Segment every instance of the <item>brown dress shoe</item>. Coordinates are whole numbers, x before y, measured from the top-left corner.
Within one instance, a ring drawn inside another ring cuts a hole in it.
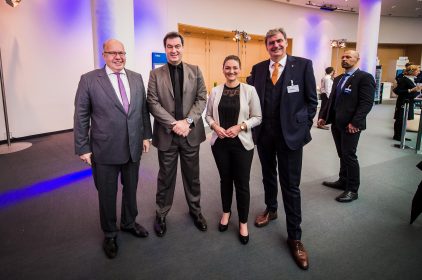
[[[273,212],[267,209],[264,212],[256,217],[255,224],[256,227],[263,227],[267,225],[268,225],[269,221],[277,219],[277,211]]]
[[[287,242],[288,245],[291,253],[296,263],[301,269],[306,270],[309,268],[308,256],[306,251],[303,245],[300,240],[296,240],[288,239]]]

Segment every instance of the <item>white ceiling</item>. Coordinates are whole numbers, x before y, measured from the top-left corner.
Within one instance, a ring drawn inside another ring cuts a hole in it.
[[[403,17],[422,18],[422,0],[382,0],[381,14],[384,16],[392,16]],[[319,8],[306,5],[309,1],[319,6],[326,4],[335,6],[340,9],[349,10],[353,9],[355,11],[359,11],[359,0],[298,0],[270,0],[273,1],[289,4],[302,6],[310,8]]]

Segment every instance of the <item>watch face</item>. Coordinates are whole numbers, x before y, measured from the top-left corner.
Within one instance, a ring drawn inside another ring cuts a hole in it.
[[[186,118],[187,122],[190,124],[194,123],[193,122],[193,119],[189,118]]]

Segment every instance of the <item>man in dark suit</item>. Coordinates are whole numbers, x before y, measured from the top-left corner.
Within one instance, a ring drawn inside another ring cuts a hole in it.
[[[333,137],[340,160],[340,166],[339,179],[334,182],[323,182],[323,185],[333,188],[343,190],[342,194],[336,197],[337,202],[350,202],[358,198],[358,191],[360,183],[359,164],[356,153],[359,139],[361,131],[366,129],[366,116],[370,111],[374,102],[375,86],[375,81],[372,75],[362,70],[358,69],[359,53],[353,50],[348,50],[342,55],[341,62],[342,66],[345,70],[345,73],[335,78],[329,100],[327,104],[322,110],[318,124],[323,125],[331,123]]]
[[[162,237],[166,232],[166,216],[172,206],[175,188],[177,171],[177,163],[180,155],[182,177],[186,200],[195,225],[200,231],[207,231],[206,221],[201,212],[200,199],[199,154],[200,143],[205,141],[205,133],[202,116],[206,103],[206,89],[203,77],[199,67],[182,62],[184,39],[178,32],[170,32],[165,36],[163,41],[168,63],[161,67],[151,71],[149,80],[147,100],[151,114],[154,116],[153,145],[157,147],[160,167],[157,180],[156,209],[156,216],[154,227],[157,236]]]
[[[260,228],[277,218],[277,198],[277,162],[280,183],[286,216],[288,237],[287,242],[290,250],[297,264],[303,269],[308,269],[308,257],[301,240],[301,199],[299,186],[301,177],[303,146],[311,140],[310,132],[318,103],[317,99],[315,78],[311,61],[305,58],[290,56],[286,54],[287,40],[285,31],[281,28],[267,31],[265,42],[270,59],[254,65],[248,83],[255,87],[259,95],[263,114],[262,124],[253,130],[253,136],[257,147],[262,169],[266,208],[264,212],[256,218],[255,225]]]
[[[75,151],[82,161],[92,166],[92,171],[95,184],[98,191],[101,226],[105,236],[103,248],[109,259],[117,256],[118,246],[116,240],[117,236],[116,215],[116,202],[118,179],[119,172],[123,188],[120,227],[122,231],[128,232],[137,237],[148,237],[148,232],[140,225],[135,220],[138,213],[136,196],[140,161],[142,152],[148,152],[152,133],[151,124],[146,102],[146,95],[141,75],[124,68],[126,60],[126,53],[122,43],[111,38],[103,44],[103,57],[106,63],[105,67],[87,73],[81,76],[75,99],[74,127]]]

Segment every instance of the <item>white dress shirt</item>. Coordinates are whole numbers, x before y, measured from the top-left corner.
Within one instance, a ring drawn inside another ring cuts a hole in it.
[[[285,55],[278,63],[280,64],[279,69],[277,80],[279,79],[285,67],[287,59],[287,55]],[[271,78],[274,71],[274,64],[277,62],[275,62],[270,59],[269,69],[270,73],[270,76]]]
[[[333,81],[332,76],[327,74],[321,80],[321,89],[320,87],[321,93],[325,93],[327,95],[327,99],[330,95],[332,87],[333,83]]]
[[[107,74],[118,98],[121,104],[123,105],[123,103],[120,92],[118,84],[117,75],[115,75],[113,71],[106,65],[105,68]],[[129,84],[126,73],[124,69],[123,68],[120,72],[120,77],[123,83],[125,89],[129,104],[130,104],[130,97],[131,97],[130,93],[130,89]]]

